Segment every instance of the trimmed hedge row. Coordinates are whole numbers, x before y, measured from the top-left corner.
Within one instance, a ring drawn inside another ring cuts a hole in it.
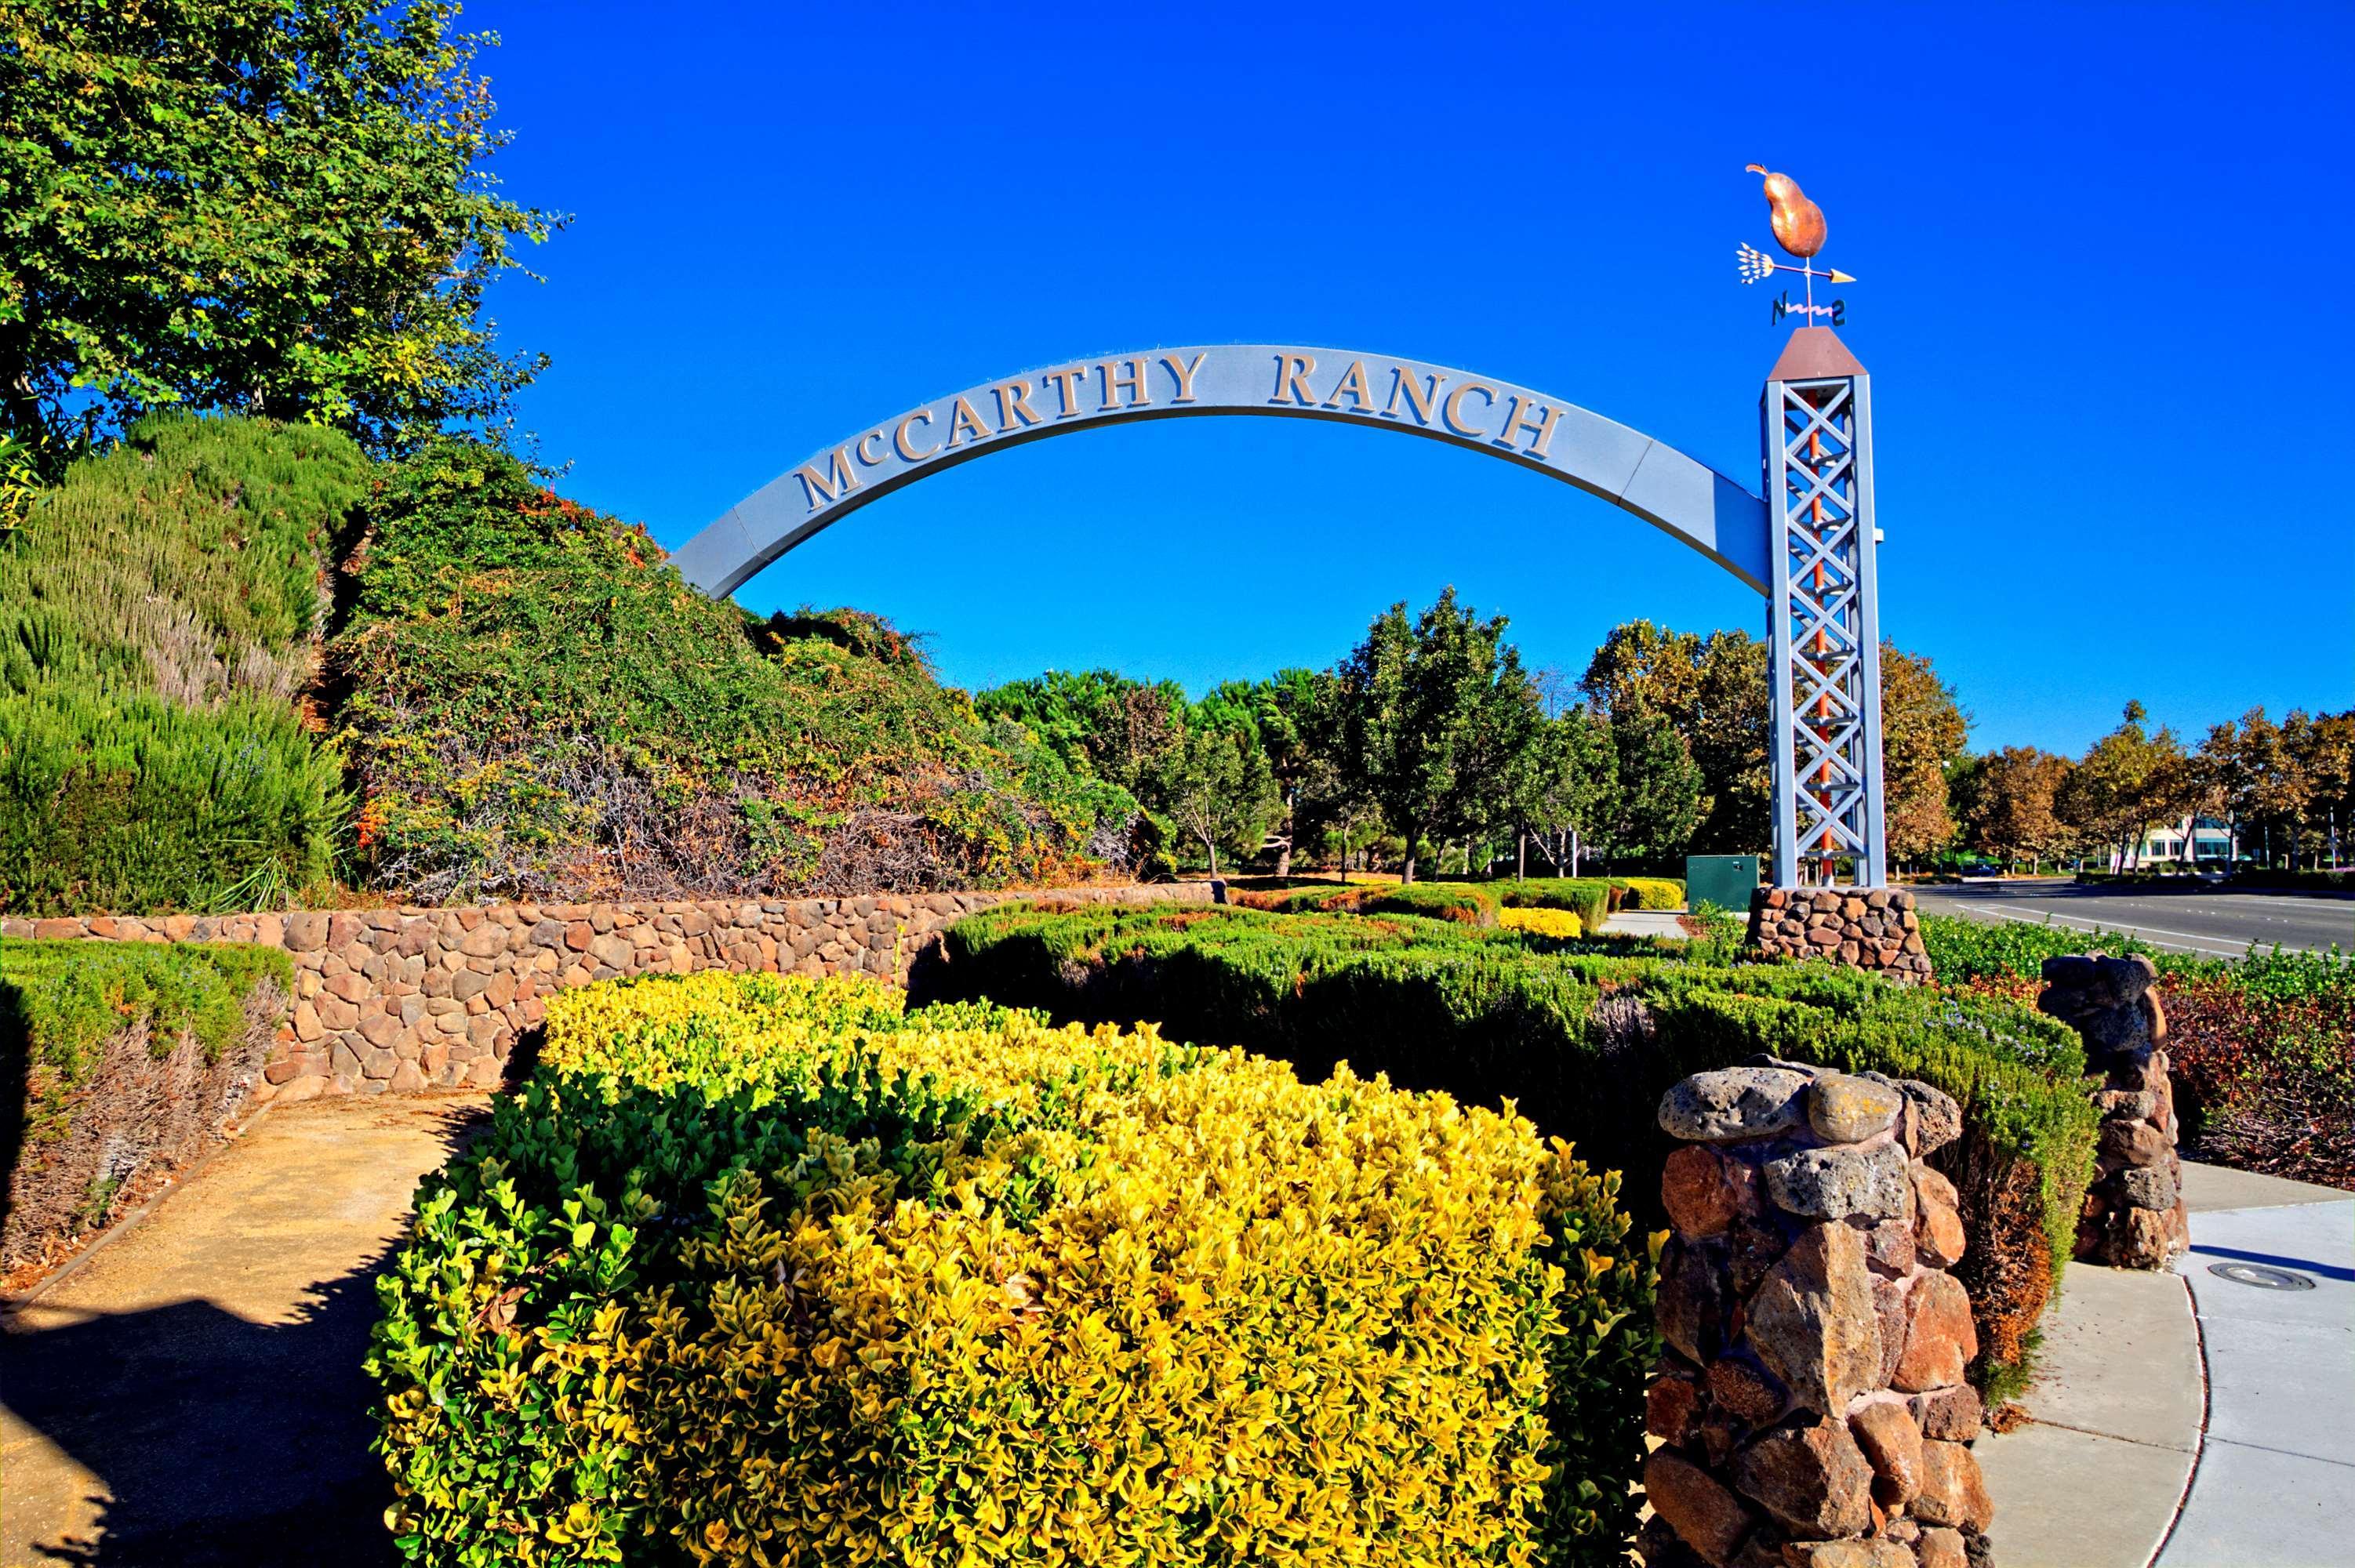
[[[1555,878],[1510,881],[1491,885],[1498,902],[1506,907],[1560,909],[1575,914],[1588,931],[1599,930],[1619,902],[1611,883],[1604,879],[1586,878]]]
[[[901,1014],[900,993],[871,982],[708,973],[593,985],[551,1000],[539,1067],[474,1145],[420,1188],[415,1232],[386,1278],[368,1368],[384,1390],[378,1445],[396,1480],[395,1536],[410,1560],[438,1563],[1616,1563],[1633,1528],[1657,1249],[1631,1237],[1614,1174],[1595,1174],[1522,1119],[1341,1073],[1313,1087],[1269,1058],[1167,1044],[1152,1028],[1051,1028],[1039,1016],[973,1002]]]
[[[281,949],[243,943],[157,945],[0,938],[0,1059],[20,1055],[22,1074],[0,1067],[0,1078],[16,1078],[24,1086],[23,1138],[38,1144],[61,1131],[107,1038],[126,1027],[148,1022],[155,1054],[165,1055],[185,1035],[194,1034],[208,1062],[217,1058],[246,1031],[245,1001],[256,984],[270,979],[290,996],[293,991],[291,960]]]
[[[1450,920],[1464,926],[1487,927],[1496,925],[1498,901],[1485,886],[1458,883],[1421,883],[1413,884],[1360,884],[1321,885],[1277,891],[1245,891],[1233,895],[1237,906],[1274,913],[1356,913],[1370,915],[1414,915]]]
[[[1320,885],[1276,891],[1253,890],[1236,893],[1233,902],[1243,907],[1284,914],[1316,912],[1428,916],[1472,926],[1492,926],[1498,908],[1550,908],[1574,913],[1586,931],[1599,931],[1612,912],[1621,909],[1668,910],[1684,907],[1684,884],[1666,878],[1532,878],[1486,883],[1444,883]]]
[[[1565,940],[1575,939],[1583,935],[1582,922],[1578,915],[1567,910],[1553,908],[1508,908],[1499,911],[1498,923],[1506,928],[1526,934]]]
[[[2079,1041],[2068,1029],[2003,999],[1937,994],[1823,964],[1717,965],[1613,952],[1406,918],[1381,920],[1173,906],[1051,912],[1011,904],[969,917],[946,932],[943,962],[920,970],[913,982],[923,998],[987,998],[1071,1020],[1150,1019],[1174,1039],[1233,1043],[1287,1060],[1311,1079],[1339,1064],[1480,1105],[1508,1101],[1547,1133],[1572,1139],[1591,1160],[1639,1175],[1629,1201],[1646,1220],[1658,1216],[1652,1180],[1671,1146],[1654,1123],[1658,1097],[1680,1076],[1765,1054],[1931,1082],[1962,1105],[1965,1134],[1935,1160],[1958,1184],[1975,1250],[1959,1269],[1980,1319],[1983,1382],[2016,1364],[2070,1245],[2093,1163],[2095,1126]]]
[[[282,950],[244,944],[144,944],[0,938],[0,1093],[16,1097],[0,1114],[0,1269],[42,1261],[78,1236],[103,1227],[147,1190],[160,1171],[190,1159],[214,1139],[244,1101],[293,985],[290,961]]]

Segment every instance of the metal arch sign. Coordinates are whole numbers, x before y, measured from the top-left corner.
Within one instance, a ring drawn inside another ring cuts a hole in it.
[[[1004,449],[1065,433],[1146,419],[1212,416],[1313,418],[1418,435],[1512,462],[1572,484],[1632,513],[1690,546],[1763,595],[1771,592],[1770,521],[1764,500],[1678,450],[1562,399],[1455,368],[1383,355],[1288,345],[1230,344],[1169,348],[1082,359],[983,384],[907,411],[821,452],[745,499],[686,543],[672,558],[688,582],[723,598],[796,546],[862,506],[929,475]]]

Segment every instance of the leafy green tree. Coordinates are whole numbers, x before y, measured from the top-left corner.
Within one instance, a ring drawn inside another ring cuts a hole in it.
[[[1255,853],[1284,807],[1268,758],[1248,709],[1213,698],[1187,711],[1178,739],[1164,755],[1156,798],[1174,823],[1203,850],[1213,876],[1219,874],[1222,849],[1232,862]]]
[[[1510,788],[1513,816],[1522,834],[1533,836],[1559,874],[1576,876],[1582,844],[1609,822],[1617,787],[1617,761],[1607,721],[1577,707],[1543,720],[1530,746],[1514,761]],[[1527,874],[1522,857],[1517,855],[1517,874]]]
[[[1610,733],[1615,755],[1616,786],[1611,839],[1614,853],[1639,861],[1666,862],[1685,854],[1701,814],[1703,779],[1683,739],[1666,715],[1639,701],[1610,723]]]
[[[1248,714],[1258,734],[1281,801],[1281,813],[1269,832],[1277,855],[1276,876],[1288,879],[1295,849],[1317,807],[1334,795],[1338,780],[1334,752],[1329,743],[1337,683],[1332,673],[1296,667],[1284,669],[1267,681],[1221,683],[1205,701]]]
[[[517,262],[514,242],[543,239],[561,220],[503,199],[481,165],[506,140],[490,126],[495,105],[471,62],[490,37],[455,33],[451,0],[8,0],[0,34],[0,431],[52,447],[76,428],[117,429],[146,408],[236,408],[346,429],[378,449],[405,449],[453,421],[496,429],[543,360],[502,355],[482,308],[488,285]]]
[[[1699,853],[1749,853],[1764,847],[1771,832],[1767,647],[1743,630],[1720,630],[1704,637],[1636,620],[1614,628],[1589,662],[1580,686],[1593,703],[1614,716],[1639,705],[1665,716],[1682,738],[1702,778],[1701,818],[1690,846]]]
[[[1475,832],[1508,815],[1515,762],[1532,742],[1544,720],[1536,687],[1514,647],[1504,641],[1507,618],[1480,619],[1450,589],[1412,623],[1402,601],[1378,618],[1339,672],[1345,766],[1362,783],[1390,825],[1410,846],[1401,871],[1412,882],[1422,843]]]
[[[985,691],[975,699],[975,710],[986,719],[1013,719],[1022,724],[1077,772],[1116,785],[1143,800],[1150,796],[1167,753],[1180,736],[1188,700],[1176,682],[1146,683],[1103,668],[1082,672],[1053,671]]]

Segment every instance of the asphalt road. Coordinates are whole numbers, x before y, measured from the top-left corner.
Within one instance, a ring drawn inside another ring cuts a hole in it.
[[[2130,932],[2160,949],[2224,958],[2243,957],[2253,942],[2266,950],[2277,945],[2287,949],[2355,949],[2355,895],[2306,895],[2200,889],[2177,892],[2097,885],[2079,886],[2066,880],[2021,880],[1914,886],[1921,910],[1993,922],[2022,920],[2079,929]]]

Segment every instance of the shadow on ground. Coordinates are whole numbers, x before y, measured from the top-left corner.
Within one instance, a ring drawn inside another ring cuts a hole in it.
[[[96,1564],[390,1563],[394,1559],[380,1515],[390,1497],[380,1464],[369,1454],[371,1387],[359,1367],[376,1311],[372,1281],[380,1265],[318,1287],[315,1298],[293,1323],[256,1325],[200,1298],[121,1315],[101,1315],[40,1332],[11,1332],[0,1340],[0,1397],[15,1414],[103,1480],[112,1500],[96,1497],[103,1528],[92,1538],[36,1542],[33,1550],[48,1562]]]
[[[20,1562],[208,1568],[218,1565],[334,1564],[337,1568],[373,1568],[397,1560],[381,1516],[391,1497],[381,1461],[370,1453],[374,1389],[361,1365],[377,1312],[374,1281],[389,1264],[393,1247],[379,1239],[345,1274],[309,1285],[275,1321],[257,1323],[198,1295],[136,1310],[106,1312],[43,1306],[0,1324],[0,1404],[98,1478],[104,1491],[82,1500],[97,1511],[97,1529],[10,1530]],[[454,1118],[440,1137],[453,1150],[468,1137],[476,1118]],[[11,1482],[26,1479],[18,1456],[11,1455]],[[11,1509],[34,1506],[20,1492]],[[168,1219],[170,1203],[146,1224]],[[192,1269],[192,1291],[206,1284]]]

